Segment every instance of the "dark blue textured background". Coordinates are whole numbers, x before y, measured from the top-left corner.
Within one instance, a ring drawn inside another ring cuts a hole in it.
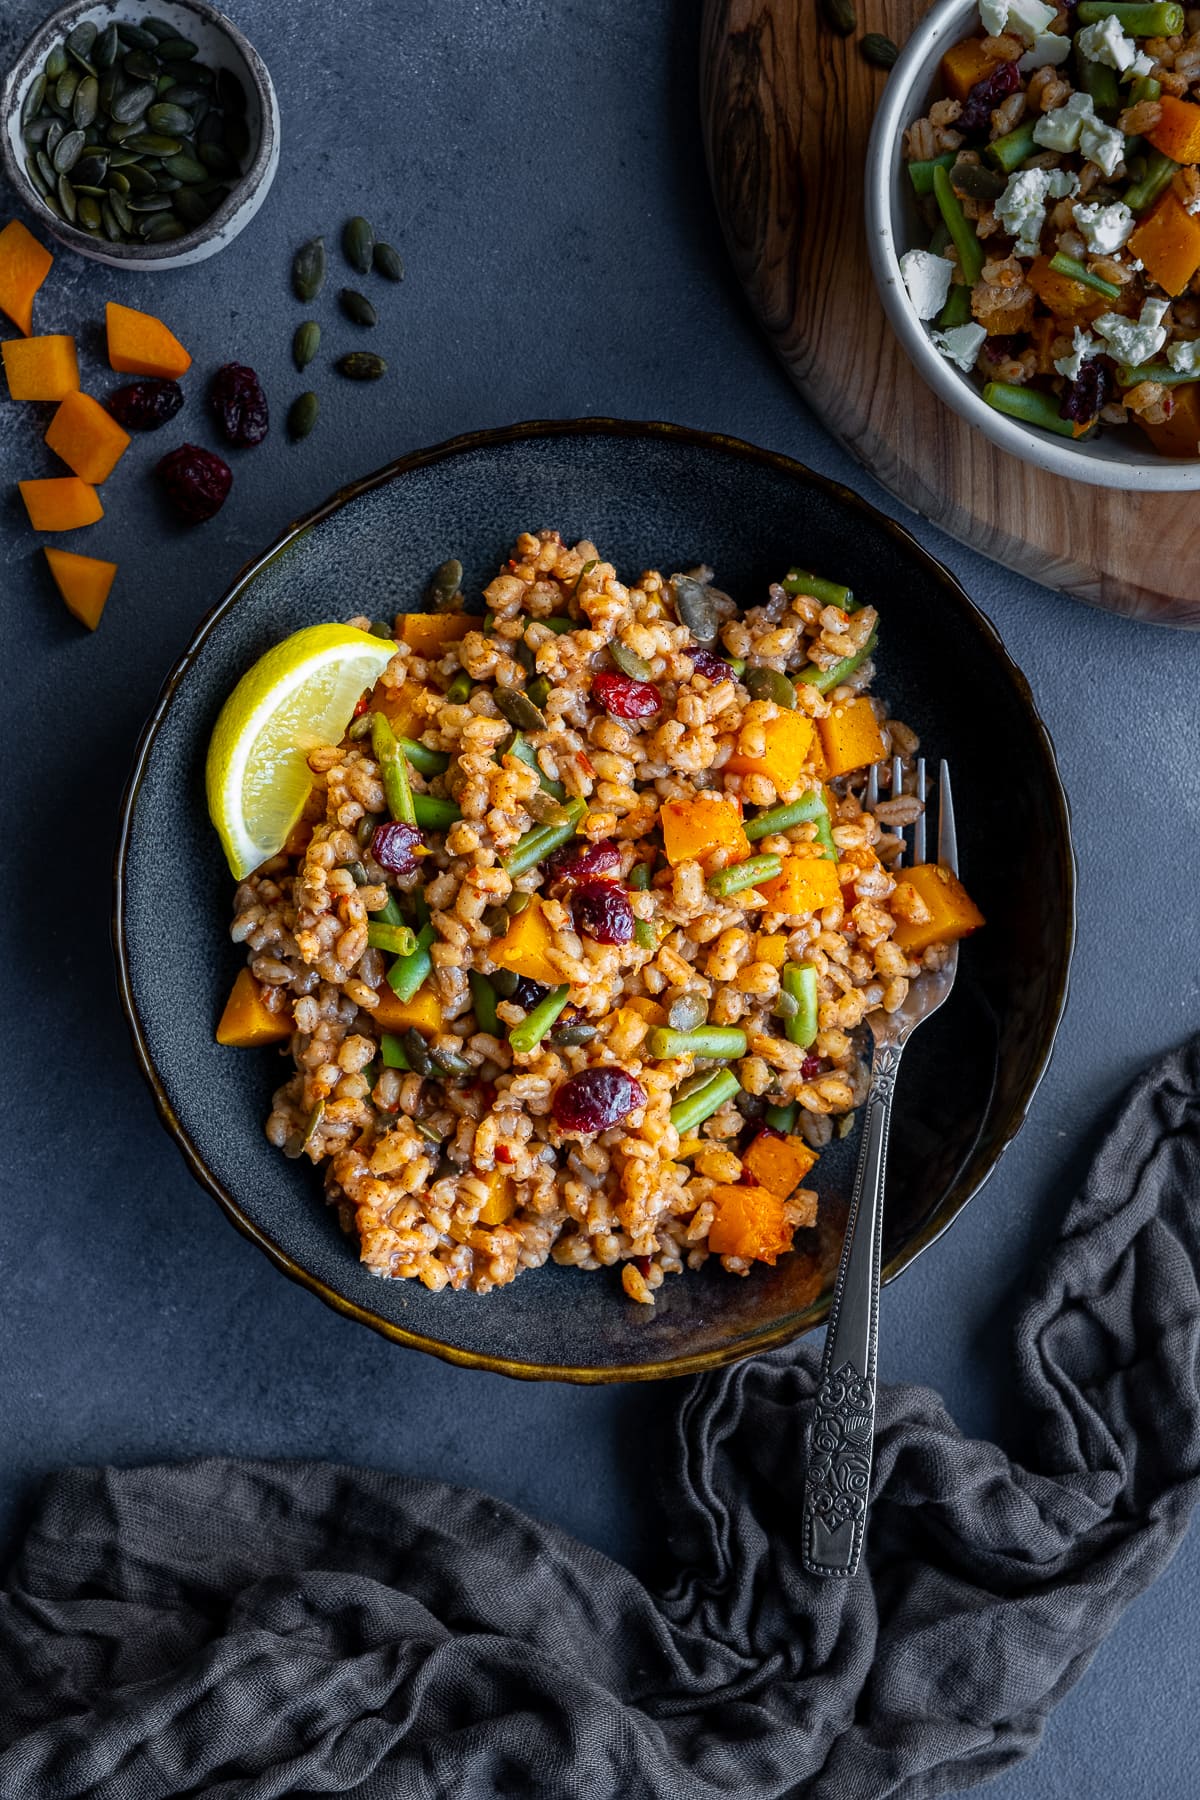
[[[97,326],[107,297],[164,312],[195,354],[185,435],[214,443],[198,402],[203,372],[231,358],[259,368],[281,418],[298,382],[287,349],[301,315],[286,282],[293,246],[361,209],[399,246],[409,270],[401,289],[378,287],[382,322],[370,341],[392,364],[386,382],[360,390],[313,366],[325,413],[312,439],[237,456],[233,497],[215,523],[189,535],[164,518],[147,471],[181,429],[136,444],[104,491],[107,520],[63,544],[121,561],[121,575],[98,635],[81,632],[50,590],[13,483],[55,469],[39,442],[46,409],[0,405],[7,780],[1,798],[7,973],[0,1264],[0,1543],[14,1543],[40,1473],[70,1461],[147,1461],[213,1451],[336,1458],[482,1486],[652,1573],[660,1534],[647,1463],[674,1401],[670,1387],[587,1391],[473,1375],[397,1349],[344,1322],[272,1271],[189,1181],[136,1075],[112,985],[108,938],[109,862],[119,796],[139,726],[171,661],[242,562],[331,489],[405,450],[479,426],[597,412],[672,419],[748,437],[839,476],[897,514],[803,409],[757,335],[725,262],[705,182],[695,105],[696,24],[691,5],[508,1],[239,2],[231,10],[271,63],[283,112],[281,173],[258,221],[220,258],[190,271],[128,278],[61,254],[37,307],[38,329],[80,332],[86,385],[108,387]],[[1124,624],[1007,574],[920,526],[995,621],[1026,672],[1056,740],[1075,814],[1081,868],[1080,939],[1068,1025],[1029,1124],[990,1185],[945,1239],[884,1297],[881,1372],[938,1387],[965,1431],[1005,1435],[1012,1426],[1006,1345],[1014,1301],[1128,1079],[1146,1060],[1200,1024],[1195,954],[1196,639]],[[1053,1720],[1041,1754],[990,1790],[1019,1800],[1059,1800],[1068,1793],[1159,1800],[1194,1794],[1194,1695],[1200,1685],[1199,1550],[1193,1536],[1157,1588],[1137,1603]],[[39,5],[11,0],[0,22],[2,64],[42,17]],[[316,307],[331,355],[355,336],[337,322],[332,280]],[[1020,830],[1005,808],[1003,744],[996,744],[995,828]]]

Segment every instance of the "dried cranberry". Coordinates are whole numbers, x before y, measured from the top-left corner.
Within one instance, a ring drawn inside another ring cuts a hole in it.
[[[1060,417],[1077,425],[1090,426],[1110,397],[1113,389],[1113,377],[1108,362],[1098,356],[1082,362],[1077,378],[1064,391],[1059,408]]]
[[[815,1055],[808,1055],[803,1060],[800,1071],[803,1080],[811,1080],[819,1074],[824,1066],[823,1058]]]
[[[1022,342],[1018,337],[998,335],[986,339],[983,347],[984,353],[990,362],[997,363],[1010,359],[1017,354]]]
[[[654,685],[633,679],[621,673],[603,672],[592,676],[592,691],[601,706],[612,716],[628,720],[652,717],[661,710],[661,696]]]
[[[957,129],[966,133],[978,132],[989,128],[991,114],[1008,95],[1016,91],[1020,84],[1020,76],[1016,60],[1001,63],[988,75],[973,86],[955,124]]]
[[[576,883],[616,874],[621,864],[621,853],[617,845],[606,840],[592,845],[580,852],[569,846],[550,858],[547,868],[551,880],[569,883]]]
[[[268,432],[269,420],[267,400],[259,379],[251,368],[232,363],[223,366],[216,372],[210,392],[210,404],[227,440],[238,447],[252,447],[262,442]]]
[[[696,645],[688,645],[684,652],[692,663],[695,671],[714,682],[730,678],[733,672],[729,661],[712,651]]]
[[[114,418],[128,430],[148,431],[157,429],[172,419],[182,407],[184,400],[183,391],[177,382],[163,379],[146,378],[118,389],[108,396],[106,406]]]
[[[527,1012],[535,1006],[551,991],[548,986],[526,977],[520,977],[518,981],[512,997],[517,1005]]]
[[[422,834],[417,828],[403,822],[383,823],[375,829],[372,840],[372,855],[383,868],[398,876],[408,875],[414,872],[419,864],[415,849],[422,843]]]
[[[639,1083],[623,1069],[613,1066],[600,1066],[586,1069],[568,1078],[557,1089],[552,1104],[554,1120],[561,1130],[575,1133],[592,1134],[612,1128],[634,1110],[646,1104],[646,1095]]]
[[[185,443],[162,458],[157,466],[169,497],[182,516],[191,523],[205,522],[219,511],[230,491],[233,479],[232,472],[222,458],[205,448]]]
[[[575,890],[572,901],[575,924],[580,932],[603,944],[624,944],[630,942],[634,933],[634,914],[628,897],[621,884],[611,881],[591,880],[581,883]]]

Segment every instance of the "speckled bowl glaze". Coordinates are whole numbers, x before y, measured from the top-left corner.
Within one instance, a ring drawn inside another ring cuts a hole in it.
[[[626,1300],[616,1270],[584,1274],[550,1264],[483,1298],[370,1277],[324,1201],[320,1173],[271,1149],[262,1133],[271,1093],[286,1075],[279,1053],[220,1049],[212,1029],[243,955],[227,938],[233,885],[205,811],[203,773],[207,742],[220,704],[252,660],[296,628],[363,609],[381,615],[418,607],[430,571],[451,553],[463,559],[469,589],[487,581],[521,529],[558,528],[569,540],[591,536],[626,574],[711,562],[722,585],[750,604],[796,560],[843,580],[882,609],[879,688],[933,754],[952,759],[965,875],[989,923],[964,949],[953,998],[918,1036],[903,1063],[893,1129],[883,1274],[891,1280],[940,1234],[981,1185],[1020,1126],[1048,1059],[1065,1000],[1074,926],[1074,868],[1068,813],[1051,744],[1024,679],[959,584],[904,531],[853,494],[777,454],[670,425],[591,420],[528,424],[468,437],[405,457],[333,497],[242,572],[170,674],[139,746],[125,800],[115,864],[114,938],[120,989],[139,1060],[167,1126],[199,1181],[275,1264],[340,1310],[397,1341],[461,1363],[520,1376],[599,1382],[685,1374],[774,1348],[821,1322],[828,1307],[856,1148],[854,1137],[830,1148],[820,1161],[821,1225],[798,1235],[796,1252],[739,1280],[716,1266],[666,1281],[653,1308]]]
[[[154,0],[154,5],[139,5],[136,0],[75,0],[51,14],[26,44],[4,82],[0,98],[0,157],[9,180],[28,205],[36,221],[63,244],[87,257],[120,268],[144,270],[170,269],[204,261],[231,243],[260,210],[275,176],[280,154],[280,116],[274,86],[262,58],[232,21],[205,0]],[[239,77],[247,96],[247,120],[251,146],[246,168],[226,200],[203,224],[173,241],[160,244],[117,244],[73,226],[50,211],[26,172],[21,112],[25,97],[50,51],[77,25],[90,19],[102,30],[113,20],[136,23],[148,15],[163,19],[198,46],[198,60],[213,68],[226,67]]]

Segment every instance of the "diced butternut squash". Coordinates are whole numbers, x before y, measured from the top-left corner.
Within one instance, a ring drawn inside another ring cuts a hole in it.
[[[985,324],[989,336],[1004,336],[1026,332],[1032,323],[1035,303],[1032,296],[1022,304],[985,311],[982,316],[976,309],[974,293],[972,299],[972,312],[976,322]]]
[[[243,968],[236,978],[216,1030],[216,1041],[223,1046],[250,1048],[289,1039],[294,1029],[289,1010],[276,1014],[267,1008],[259,986],[248,968]]]
[[[878,761],[885,755],[885,747],[871,702],[866,696],[859,696],[834,706],[830,713],[817,722],[828,772],[831,778],[848,773]]]
[[[45,554],[52,574],[61,595],[71,613],[92,631],[98,625],[117,570],[117,564],[61,550],[45,547]]]
[[[807,916],[842,900],[836,863],[826,858],[810,858],[790,857],[785,860],[781,874],[773,880],[757,884],[769,910],[785,913],[790,916]]]
[[[753,1177],[756,1183],[782,1199],[789,1198],[818,1160],[818,1154],[798,1137],[781,1135],[770,1130],[759,1133],[742,1158],[744,1167]]]
[[[1165,93],[1157,101],[1160,114],[1159,120],[1145,135],[1148,141],[1165,156],[1180,164],[1200,164],[1200,106]]]
[[[32,334],[32,312],[34,298],[55,260],[39,241],[18,220],[11,220],[0,233],[0,307],[27,337]]]
[[[45,433],[45,443],[83,480],[98,486],[105,481],[131,442],[130,436],[94,398],[80,391],[67,393],[61,402]]]
[[[984,917],[956,876],[939,864],[922,864],[900,871],[900,880],[914,889],[928,911],[930,917],[922,922],[900,920],[892,940],[902,950],[916,954],[935,944],[945,944],[958,940],[985,924]]]
[[[401,688],[387,688],[379,681],[371,693],[369,703],[371,710],[382,712],[388,719],[397,735],[415,738],[428,728],[431,716],[423,704],[423,697],[427,691],[420,683],[409,680]]]
[[[985,49],[981,38],[973,37],[954,45],[944,53],[941,63],[941,74],[948,98],[965,102],[974,86],[993,72],[1001,59]]]
[[[665,1008],[656,1001],[646,996],[632,996],[622,1002],[624,1009],[637,1013],[652,1027],[667,1024],[667,1014]]]
[[[782,791],[796,787],[802,778],[806,761],[810,758],[814,735],[813,721],[799,711],[782,711],[777,717],[766,722],[763,728],[766,745],[763,756],[751,756],[735,751],[725,766],[733,774],[764,774],[773,781],[777,790]]]
[[[1071,325],[1089,323],[1108,310],[1121,310],[1120,306],[1081,283],[1052,269],[1049,256],[1040,255],[1029,265],[1027,280],[1048,310]]]
[[[379,989],[379,1005],[371,1013],[372,1019],[381,1030],[398,1033],[413,1028],[426,1034],[432,1034],[442,1029],[444,1021],[442,1005],[433,986],[426,982],[409,1001],[402,1001],[385,982]]]
[[[94,523],[103,517],[103,508],[95,488],[75,477],[28,480],[18,483],[33,529],[40,531],[65,531]]]
[[[165,324],[153,315],[110,302],[106,307],[106,321],[109,362],[114,370],[124,373],[141,374],[174,380],[179,379],[191,365],[192,357]]]
[[[518,975],[551,986],[561,985],[563,978],[556,965],[549,960],[548,953],[553,944],[554,935],[546,919],[541,902],[535,896],[528,907],[513,918],[504,937],[491,945],[491,955],[498,965]]]
[[[481,1177],[488,1186],[488,1195],[477,1217],[476,1224],[485,1227],[495,1227],[505,1222],[516,1209],[516,1199],[511,1178],[500,1169],[496,1169]]]
[[[1130,254],[1141,259],[1149,277],[1171,296],[1180,295],[1200,266],[1200,218],[1190,215],[1172,188],[1168,188],[1130,236]],[[1189,106],[1188,110],[1200,114],[1200,107]]]
[[[666,801],[661,807],[660,814],[666,857],[672,865],[692,859],[706,865],[724,851],[724,862],[742,860],[751,853],[737,809],[733,802],[713,793],[701,791],[690,798]]]
[[[75,339],[67,335],[45,335],[4,341],[0,346],[10,398],[15,401],[58,401],[79,388],[78,362]]]
[[[450,643],[461,641],[469,630],[480,625],[480,621],[463,612],[448,611],[436,613],[409,613],[402,616],[400,621],[401,641],[419,655],[428,658],[437,658]]]
[[[1200,383],[1186,383],[1169,390],[1174,403],[1171,417],[1163,423],[1151,424],[1139,415],[1133,415],[1155,449],[1164,456],[1194,458],[1200,455]]]
[[[764,1187],[745,1184],[716,1185],[709,1194],[717,1209],[708,1237],[708,1248],[715,1254],[762,1261],[773,1266],[778,1256],[792,1248],[793,1228],[784,1218],[784,1200]]]
[[[754,948],[754,960],[769,964],[777,969],[782,969],[786,959],[787,945],[787,935],[782,933],[761,934],[757,939]]]

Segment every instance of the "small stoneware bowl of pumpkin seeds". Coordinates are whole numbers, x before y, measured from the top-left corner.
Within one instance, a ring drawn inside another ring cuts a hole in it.
[[[241,231],[262,205],[279,163],[280,120],[275,90],[261,57],[232,22],[204,0],[76,0],[49,16],[23,49],[0,94],[0,153],[7,175],[45,229],[80,254],[120,267],[161,270],[199,261],[217,253]]]

